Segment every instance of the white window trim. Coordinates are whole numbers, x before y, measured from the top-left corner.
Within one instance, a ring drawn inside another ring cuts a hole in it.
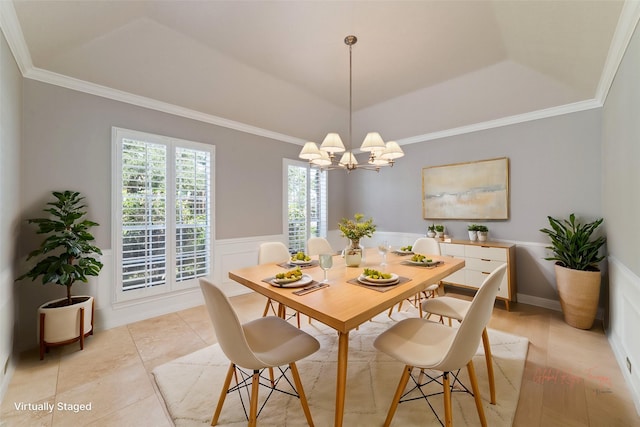
[[[289,228],[288,218],[288,166],[296,166],[310,169],[309,163],[302,161],[285,158],[283,158],[283,193],[282,191],[283,196],[282,200],[283,224],[282,229],[285,242],[288,246],[289,238],[288,226]],[[328,216],[329,203],[328,198],[328,187],[327,189],[327,202],[326,200],[327,216]],[[307,179],[307,194],[309,194],[310,186],[310,181]],[[307,219],[307,230],[309,230],[310,226],[308,218]],[[328,178],[327,180],[327,188],[328,186]],[[327,235],[321,237],[326,237]],[[306,242],[305,247],[306,249]]]
[[[120,142],[123,137],[167,145],[167,165],[171,166],[167,169],[167,181],[175,182],[175,160],[173,148],[177,146],[210,152],[210,187],[211,191],[209,211],[210,215],[209,239],[210,245],[209,264],[208,268],[209,276],[213,277],[215,236],[215,146],[207,144],[185,140],[117,127],[112,127],[112,156],[111,161],[112,185],[111,204],[112,208],[111,233],[113,260],[113,284],[112,299],[114,303],[146,298],[178,292],[198,287],[198,278],[177,282],[173,279],[167,282],[167,286],[152,287],[123,291],[121,284],[121,269],[122,261],[121,244],[122,235],[121,231],[122,205],[121,201],[122,175],[120,170],[122,163],[121,146]],[[167,235],[175,235],[175,209],[167,209]],[[167,260],[175,259],[175,245],[168,245]],[[174,206],[175,194],[168,192],[167,197],[167,206]],[[173,267],[167,269],[167,274],[174,272]]]

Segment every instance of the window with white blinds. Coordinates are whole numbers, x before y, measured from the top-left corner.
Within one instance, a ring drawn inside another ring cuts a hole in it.
[[[113,207],[114,255],[118,287],[117,300],[136,298],[197,286],[197,278],[209,275],[211,270],[213,231],[213,182],[214,146],[122,129],[114,128],[113,133],[114,148],[113,157],[115,167],[114,180]]]
[[[284,218],[285,229],[288,236],[288,246],[291,252],[304,251],[308,238],[312,236],[326,237],[327,231],[327,173],[318,169],[309,167],[308,163],[284,159],[284,180],[285,184],[284,193],[285,197]]]

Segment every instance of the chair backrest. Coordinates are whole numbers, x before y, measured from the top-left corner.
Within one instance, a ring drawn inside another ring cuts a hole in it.
[[[335,252],[329,243],[327,239],[320,237],[312,237],[308,239],[307,246],[307,255],[311,256],[316,255],[329,253],[332,254]]]
[[[275,263],[281,263],[289,261],[291,256],[287,247],[281,242],[266,242],[261,244],[259,248],[258,259],[258,264]]]
[[[425,238],[418,238],[412,246],[412,250],[414,253],[426,255],[440,255],[441,253],[439,244],[437,240],[433,238],[423,237]]]
[[[229,360],[239,366],[249,369],[260,369],[266,366],[264,363],[257,359],[248,344],[244,331],[235,311],[224,293],[215,285],[206,279],[200,278],[199,282],[205,301],[220,347]]]
[[[470,361],[478,349],[483,331],[490,319],[499,287],[505,275],[507,264],[503,265],[495,269],[484,281],[476,293],[449,349],[447,353],[443,358],[437,369],[445,371],[453,371],[463,367]]]

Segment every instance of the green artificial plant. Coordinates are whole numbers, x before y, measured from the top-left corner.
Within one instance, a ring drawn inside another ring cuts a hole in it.
[[[92,244],[94,237],[88,230],[100,224],[82,218],[87,214],[83,209],[87,206],[82,203],[83,198],[79,192],[67,191],[60,192],[54,191],[53,195],[57,200],[46,204],[51,207],[42,210],[51,214],[49,218],[28,219],[29,223],[38,225],[37,234],[48,235],[38,248],[28,254],[27,260],[36,257],[48,255],[38,261],[36,265],[27,272],[15,280],[30,278],[34,280],[41,276],[43,284],[54,283],[66,287],[67,299],[66,305],[72,305],[71,288],[75,281],[87,282],[87,276],[97,276],[104,265],[95,258],[94,254],[102,254],[101,250]]]
[[[572,213],[568,219],[560,220],[547,216],[552,229],[544,228],[540,230],[551,238],[552,245],[546,248],[553,251],[553,256],[544,259],[556,261],[562,266],[571,269],[586,271],[598,270],[597,263],[604,259],[604,255],[599,255],[599,251],[606,241],[606,237],[600,236],[592,239],[593,232],[604,222],[602,218],[592,222],[584,224],[576,221],[575,214]]]
[[[372,217],[364,221],[364,214],[356,213],[353,220],[344,218],[338,224],[340,230],[343,236],[351,240],[359,240],[363,237],[371,237],[376,230],[376,226],[373,222]]]

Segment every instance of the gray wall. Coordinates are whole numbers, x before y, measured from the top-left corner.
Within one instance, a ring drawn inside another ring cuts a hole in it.
[[[102,225],[95,231],[98,246],[110,249],[111,193],[111,127],[115,126],[216,145],[216,191],[215,195],[216,239],[223,239],[276,234],[282,233],[282,157],[297,159],[300,147],[294,145],[130,105],[30,80],[24,80],[24,117],[25,121],[23,159],[25,166],[22,176],[25,218],[37,214],[53,189],[76,189],[84,193],[90,206],[90,216]],[[330,221],[335,223],[341,214],[342,191],[337,191],[330,199]],[[330,180],[330,187],[342,187],[341,177]]]
[[[20,153],[22,97],[22,77],[5,39],[4,35],[0,32],[0,401],[8,384],[9,375],[5,377],[5,367],[12,351],[13,344],[14,312],[16,308],[14,293],[14,257],[17,225],[20,208]]]
[[[609,253],[619,259],[623,264],[640,277],[640,229],[637,225],[640,214],[640,124],[639,116],[640,108],[640,35],[637,31],[629,46],[626,55],[619,69],[606,102],[603,117],[603,208],[607,221]]]
[[[640,32],[637,27],[618,70],[604,106],[602,146],[603,164],[602,182],[603,192],[603,211],[607,225],[609,281],[606,291],[606,321],[610,343],[622,372],[632,392],[637,411],[640,413],[640,375],[637,368],[640,363],[640,336],[637,329],[640,321],[640,230],[637,226],[640,209]],[[627,360],[633,368],[627,370]]]
[[[600,156],[601,110],[590,110],[421,143],[404,146],[405,156],[392,168],[375,173],[365,171],[353,173],[348,185],[347,210],[352,211],[358,210],[374,219],[380,230],[425,233],[427,225],[433,222],[444,224],[452,238],[467,239],[466,225],[471,221],[427,221],[422,218],[422,168],[432,166],[502,157],[508,157],[510,164],[510,219],[502,221],[484,221],[490,230],[490,238],[520,242],[549,243],[539,229],[548,225],[546,215],[565,217],[572,212],[588,220],[601,216]],[[553,279],[540,272],[539,259],[532,259],[529,253],[518,249],[518,292],[537,297],[556,299]]]

